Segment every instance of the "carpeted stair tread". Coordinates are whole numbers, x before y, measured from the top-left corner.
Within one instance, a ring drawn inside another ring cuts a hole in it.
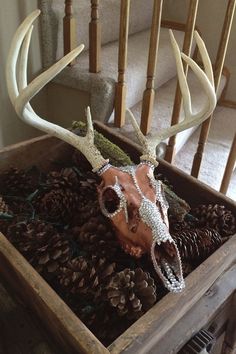
[[[53,81],[73,88],[91,92],[91,107],[93,107],[93,118],[104,122],[111,115],[114,100],[115,86],[118,75],[118,42],[116,41],[107,44],[102,47],[102,71],[98,74],[92,74],[88,72],[88,61],[89,63],[88,50],[79,56],[78,61],[74,66],[65,68]],[[146,75],[148,56],[150,30],[146,30],[129,36],[128,49],[128,63],[125,78],[127,85],[127,107],[131,107],[141,100],[146,83]],[[155,88],[159,87],[176,75],[176,71],[175,62],[170,42],[168,29],[162,27],[161,32],[157,68],[155,83]],[[178,43],[182,45],[184,33],[180,31],[174,31]]]
[[[156,93],[154,103],[153,117],[151,126],[150,135],[152,135],[159,131],[168,127],[171,125],[171,120],[173,104],[175,95],[176,85],[177,79],[175,77],[156,90]],[[192,103],[193,112],[195,112],[203,103],[205,99],[205,96],[202,90],[198,81],[191,70],[188,75],[188,81],[191,94],[193,100]],[[195,127],[182,132],[177,135],[176,144],[176,152],[180,151],[180,150],[189,138],[197,128]],[[121,128],[113,128],[117,131],[121,133],[125,136],[138,143],[136,136],[130,123],[126,121],[126,125]],[[135,105],[131,109],[138,123],[140,123],[141,112],[142,106],[142,100]],[[222,76],[220,87],[218,91],[218,96],[219,98],[225,85],[226,83],[226,77]],[[185,118],[184,117],[184,113],[182,109],[181,114],[181,119]],[[112,120],[109,125],[113,126]]]
[[[234,134],[236,130],[236,109],[221,107],[218,106],[215,111],[210,131],[208,140],[206,145],[200,172],[199,179],[213,188],[219,190],[225,167],[232,142]],[[176,166],[189,174],[191,171],[193,157],[196,151],[200,131],[200,127],[194,133],[181,150],[175,157],[175,164]],[[227,195],[236,201],[236,170],[235,168],[231,181]]]

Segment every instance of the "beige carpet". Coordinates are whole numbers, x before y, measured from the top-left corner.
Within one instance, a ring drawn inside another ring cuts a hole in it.
[[[208,142],[206,146],[200,173],[199,179],[213,188],[219,190],[224,171],[233,137],[236,130],[236,110],[222,107],[217,107],[214,115],[214,119],[212,124]],[[196,150],[200,129],[198,129],[192,136],[177,155],[175,161],[176,166],[189,174],[191,169],[193,156]],[[235,168],[227,194],[231,198],[236,201],[236,170]]]

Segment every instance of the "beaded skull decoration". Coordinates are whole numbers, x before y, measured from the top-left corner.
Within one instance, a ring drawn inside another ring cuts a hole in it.
[[[178,292],[184,288],[184,284],[179,253],[175,243],[169,232],[168,217],[168,205],[166,201],[161,182],[154,179],[153,169],[158,165],[156,158],[156,147],[159,143],[181,131],[200,124],[212,114],[216,104],[216,97],[212,67],[205,45],[196,31],[194,35],[203,63],[204,71],[190,58],[181,52],[171,30],[170,36],[176,63],[178,77],[183,99],[183,104],[185,119],[179,123],[164,130],[154,136],[146,137],[142,134],[136,121],[131,112],[126,110],[142,147],[143,154],[139,165],[118,168],[111,165],[104,159],[94,143],[94,134],[91,116],[89,107],[87,111],[87,133],[85,137],[80,137],[68,130],[44,120],[35,113],[29,102],[47,83],[80,54],[85,46],[81,45],[65,56],[29,84],[27,82],[27,58],[34,20],[39,16],[40,11],[36,10],[25,19],[16,32],[11,44],[7,62],[6,74],[9,96],[18,115],[23,121],[45,132],[62,139],[82,152],[92,166],[94,171],[101,176],[102,182],[98,189],[99,200],[101,209],[104,215],[110,219],[114,226],[120,243],[124,250],[133,256],[140,257],[144,254],[149,254],[158,275],[168,290]],[[191,98],[183,66],[182,59],[186,62],[196,75],[200,82],[207,99],[198,112],[192,113]],[[19,65],[16,64],[19,56]]]

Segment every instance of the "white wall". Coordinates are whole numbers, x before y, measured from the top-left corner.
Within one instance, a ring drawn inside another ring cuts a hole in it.
[[[0,81],[0,147],[14,143],[41,134],[40,132],[23,123],[16,115],[9,100],[6,88],[5,75],[5,68],[10,42],[18,26],[21,22],[29,13],[37,8],[37,0],[0,0]],[[30,50],[29,57],[29,78],[35,76],[41,70],[41,54],[38,26],[36,23],[35,27]],[[40,114],[45,114],[47,110],[46,99],[46,93],[44,90],[37,98],[33,100],[33,105]]]
[[[221,32],[228,1],[224,0],[199,0],[199,10],[197,18],[197,24],[202,34],[204,40],[206,44],[212,60],[214,61],[216,54]],[[228,51],[225,64],[228,68],[231,74],[230,82],[227,93],[227,98],[236,102],[236,14],[235,12]],[[189,0],[166,0],[164,3],[164,18],[176,21],[185,22],[189,3]]]

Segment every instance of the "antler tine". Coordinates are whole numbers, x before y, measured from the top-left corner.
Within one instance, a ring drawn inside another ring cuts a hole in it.
[[[128,109],[127,108],[126,113],[133,127],[137,137],[140,142],[142,146],[142,150],[143,154],[140,158],[142,160],[148,160],[154,164],[156,167],[158,164],[156,160],[155,147],[150,146],[148,139],[145,137],[141,131],[139,126],[132,112]]]
[[[18,87],[20,93],[27,85],[27,66],[29,49],[32,33],[33,29],[33,25],[31,25],[31,26],[26,34],[26,35],[23,41],[20,54],[19,71]],[[34,111],[33,110],[31,106],[30,103],[27,103],[26,108],[30,110],[30,111]]]
[[[152,162],[156,155],[156,146],[162,141],[184,130],[200,124],[212,114],[217,102],[212,67],[210,59],[204,43],[199,35],[195,30],[194,35],[203,63],[205,72],[188,56],[180,52],[178,45],[171,30],[170,32],[171,41],[176,62],[178,78],[183,100],[183,104],[185,119],[179,123],[172,126],[154,135],[147,138],[142,134],[138,125],[130,110],[128,113],[139,140],[143,148],[144,155],[140,157]],[[189,65],[197,77],[207,97],[207,100],[201,109],[197,113],[193,114],[192,110],[191,97],[187,81],[183,67],[182,59]]]
[[[188,56],[180,52],[178,45],[173,35],[172,31],[170,31],[172,45],[176,61],[178,78],[183,100],[183,104],[185,119],[181,122],[168,128],[154,136],[150,138],[149,143],[157,145],[160,142],[184,130],[200,124],[212,114],[217,102],[212,69],[211,62],[204,43],[198,33],[195,30],[194,36],[202,58],[205,72]],[[181,58],[189,65],[197,77],[207,97],[207,99],[202,108],[197,113],[193,114],[191,102],[191,97],[186,77],[184,73],[183,66]]]
[[[91,164],[94,170],[100,169],[107,161],[101,155],[94,144],[92,121],[90,112],[87,108],[88,134],[84,137],[79,137],[73,133],[57,125],[44,120],[35,113],[29,103],[30,100],[54,77],[72,61],[76,56],[80,54],[84,47],[85,46],[81,45],[68,54],[36,78],[27,86],[27,63],[29,46],[32,29],[32,24],[39,15],[40,11],[36,10],[25,19],[16,32],[9,51],[6,70],[6,76],[9,95],[12,103],[18,115],[23,121],[45,132],[62,139],[82,152]],[[17,81],[16,69],[17,65],[17,60],[21,49],[19,68],[19,84]]]

